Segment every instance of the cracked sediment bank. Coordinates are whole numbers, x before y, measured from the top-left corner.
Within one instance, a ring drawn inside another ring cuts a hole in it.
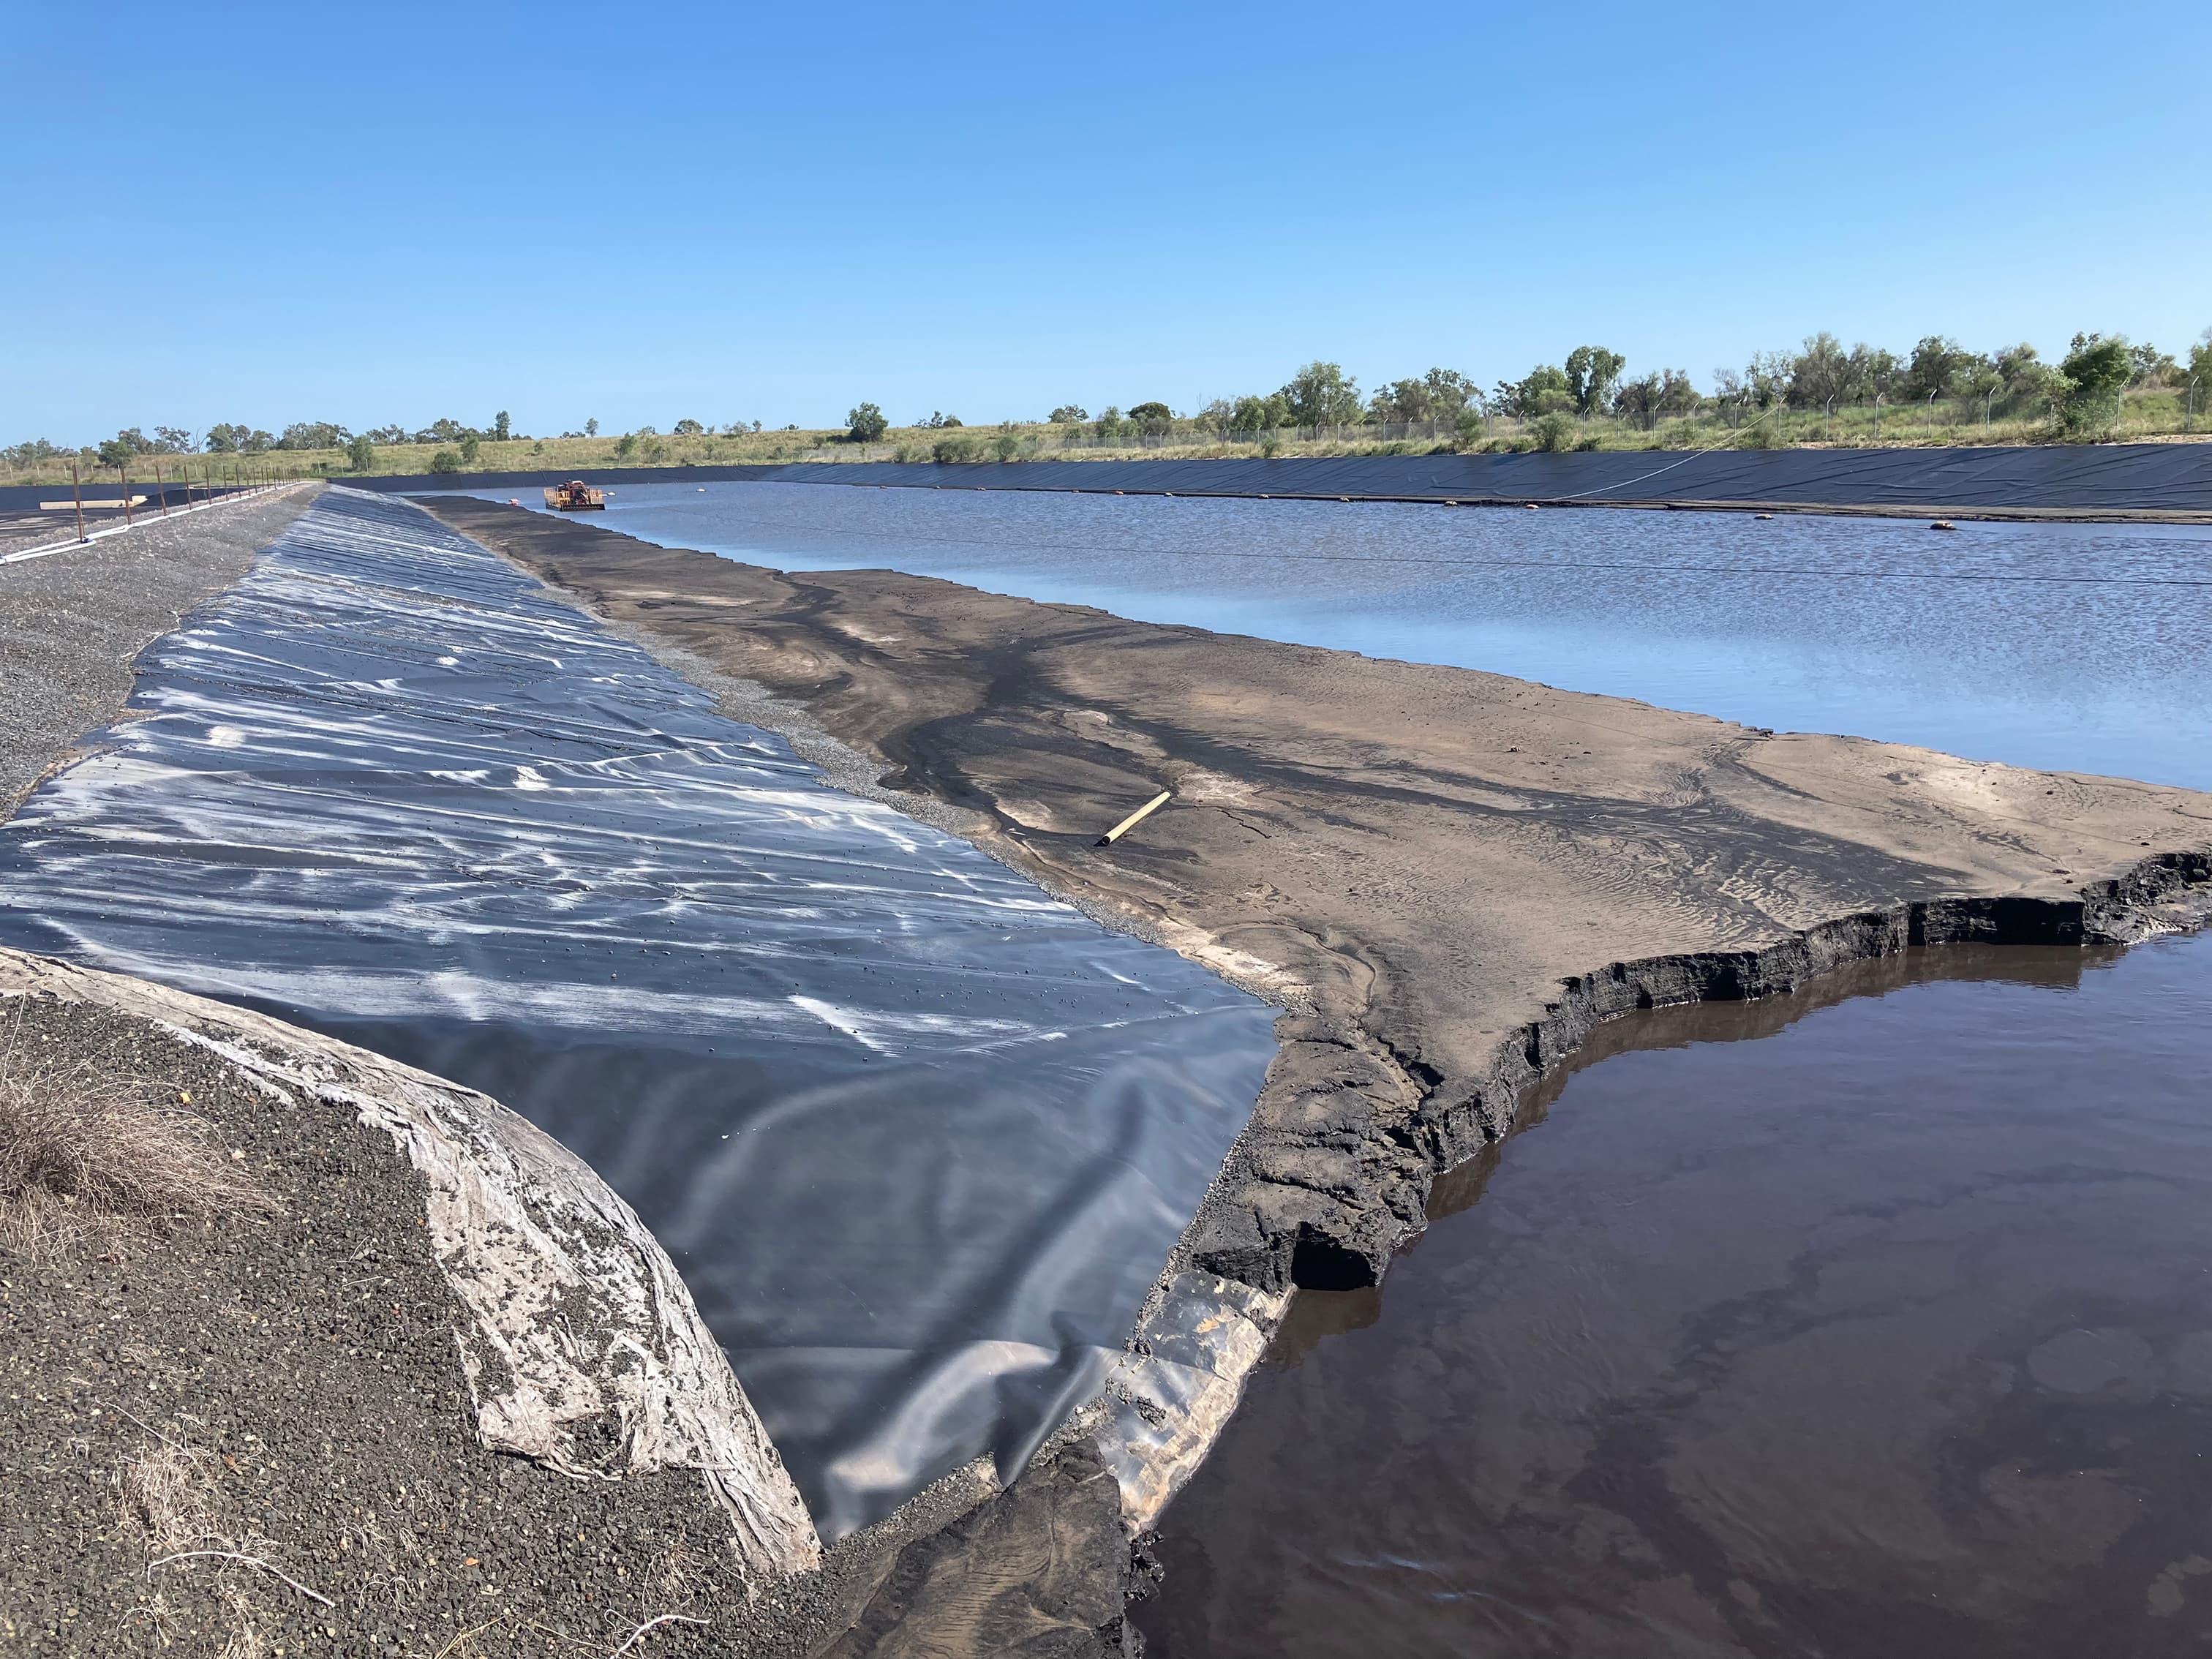
[[[1184,1243],[1178,1263],[1266,1291],[1373,1284],[1422,1223],[1430,1182],[1505,1132],[1518,1091],[1607,1015],[1659,1003],[1770,994],[1844,962],[1948,939],[2063,945],[2133,937],[2200,920],[2212,871],[2212,796],[2114,779],[2016,769],[1857,738],[1784,733],[1489,675],[1150,623],[884,571],[782,574],[488,502],[440,497],[432,510],[641,638],[761,688],[786,705],[749,704],[744,719],[825,733],[880,765],[883,787],[956,813],[979,845],[1091,910],[1176,948],[1283,1005],[1279,1054],[1249,1126]],[[1094,846],[1099,832],[1164,787],[1175,801],[1112,848]]]

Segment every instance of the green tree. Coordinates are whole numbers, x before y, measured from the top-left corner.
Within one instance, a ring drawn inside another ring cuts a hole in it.
[[[706,429],[701,422],[694,419],[685,418],[676,422],[672,429],[672,434],[678,436],[691,436],[702,435]]]
[[[1090,417],[1083,407],[1071,404],[1054,408],[1048,417],[1048,422],[1058,425],[1078,425],[1087,422]]]
[[[1109,405],[1093,424],[1094,434],[1102,441],[1110,441],[1121,435],[1124,429],[1123,417],[1118,407]]]
[[[1859,390],[1860,366],[1833,334],[1824,331],[1805,339],[1803,349],[1789,364],[1788,400],[1800,407],[1824,408],[1852,399]]]
[[[1917,400],[1959,393],[1981,359],[1960,347],[1954,338],[1930,335],[1917,341],[1904,374],[1903,394]]]
[[[2123,392],[2136,372],[2132,353],[2124,336],[2076,335],[2058,370],[2066,383],[2057,399],[2061,428],[2071,438],[2091,438],[2109,433],[2118,419]]]
[[[1237,399],[1228,413],[1230,429],[1239,433],[1258,434],[1291,424],[1291,414],[1288,400],[1279,392],[1265,397],[1248,396]]]
[[[462,471],[462,459],[452,449],[441,448],[434,453],[429,463],[429,471],[434,474],[454,474]]]
[[[472,467],[477,464],[481,440],[478,434],[471,430],[461,441],[459,447],[460,458],[465,465]]]
[[[343,425],[325,422],[299,422],[288,425],[274,447],[282,450],[310,450],[343,447],[352,435]]]
[[[1573,392],[1565,373],[1559,367],[1539,364],[1519,382],[1500,381],[1494,391],[1494,399],[1503,410],[1524,419],[1534,418],[1574,407]]]
[[[595,416],[588,419],[584,424],[583,432],[586,437],[593,437],[599,434],[599,424]]]
[[[627,459],[634,454],[637,447],[637,435],[634,434],[624,434],[618,440],[614,449],[617,458]]]
[[[1648,430],[1654,430],[1662,417],[1695,409],[1698,399],[1685,370],[1667,369],[1621,381],[1612,399],[1614,412]]]
[[[1131,407],[1127,413],[1127,419],[1146,436],[1158,437],[1168,435],[1172,430],[1173,415],[1169,406],[1163,402],[1149,401]]]
[[[352,438],[347,447],[349,467],[356,473],[365,474],[372,470],[374,459],[374,447],[370,438],[364,434]]]
[[[2177,383],[2185,377],[2175,357],[2147,342],[2130,347],[2130,356],[2136,383],[2147,387],[2161,386]]]
[[[1566,387],[1577,413],[1586,416],[1602,410],[1611,400],[1627,360],[1621,355],[1602,347],[1583,345],[1568,354],[1564,367]]]
[[[1436,418],[1435,403],[1427,382],[1416,379],[1406,379],[1387,383],[1371,396],[1369,405],[1370,418],[1376,423],[1387,425],[1410,425],[1431,422]]]
[[[2208,393],[2212,393],[2212,327],[2209,327],[2191,348],[2189,360],[2180,376],[2185,384],[2193,384],[2197,398],[2201,401]]]
[[[1356,380],[1346,375],[1338,364],[1315,360],[1298,370],[1279,392],[1297,426],[1311,428],[1338,427],[1356,424],[1362,416],[1362,399]]]
[[[509,441],[513,434],[508,410],[501,410],[495,414],[489,435],[495,441],[502,442]]]
[[[881,439],[889,429],[889,422],[878,406],[872,402],[863,402],[848,412],[848,441],[857,443],[871,443]]]
[[[1480,392],[1473,381],[1460,372],[1433,367],[1422,377],[1428,392],[1434,419],[1455,422],[1462,412],[1472,404],[1480,404]]]

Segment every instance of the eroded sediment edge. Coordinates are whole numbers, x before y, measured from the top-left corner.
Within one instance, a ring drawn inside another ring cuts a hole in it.
[[[227,1060],[282,1106],[337,1106],[389,1135],[428,1188],[427,1225],[441,1268],[471,1322],[454,1333],[483,1442],[579,1479],[613,1479],[650,1468],[696,1468],[731,1523],[731,1547],[750,1589],[820,1565],[821,1546],[796,1488],[671,1261],[631,1209],[579,1158],[493,1098],[330,1038],[254,1013],[149,982],[0,947],[0,997],[45,994],[142,1018]]]
[[[1248,1128],[1184,1237],[1121,1362],[1110,1375],[1093,1432],[1123,1488],[1125,1521],[1134,1534],[1146,1532],[1206,1457],[1285,1317],[1296,1288],[1355,1288],[1381,1284],[1391,1257],[1426,1227],[1425,1204],[1434,1181],[1513,1133],[1526,1090],[1565,1064],[1601,1022],[1650,1008],[1789,994],[1829,971],[1916,947],[1964,944],[2079,948],[2090,944],[2132,944],[2212,921],[2212,851],[2156,854],[2065,901],[2028,896],[1936,899],[1855,913],[1796,932],[1768,946],[1624,961],[1560,981],[1559,998],[1500,1042],[1481,1081],[1441,1094],[1441,1078],[1400,1055],[1382,1056],[1421,1097],[1408,1122],[1387,1132],[1393,1150],[1416,1152],[1426,1165],[1413,1214],[1371,1206],[1358,1238],[1302,1232],[1288,1249],[1250,1250],[1224,1237],[1218,1224],[1224,1199],[1253,1153]],[[1282,1041],[1311,1040],[1289,1016]],[[1334,1201],[1358,1195],[1350,1182],[1327,1194]]]

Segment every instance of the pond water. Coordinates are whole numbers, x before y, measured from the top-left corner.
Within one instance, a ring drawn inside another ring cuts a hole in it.
[[[1956,948],[1853,968],[1791,998],[1657,1012],[1613,1023],[1528,1107],[1533,1127],[1438,1187],[1432,1225],[1374,1292],[1304,1295],[1217,1450],[1163,1520],[1163,1589],[1137,1613],[1154,1658],[1453,1654],[1654,1659],[1657,1656],[1989,1656],[2197,1654],[2212,1640],[2212,1133],[2207,1133],[2212,936],[2106,952]]]
[[[2212,745],[2203,739],[2212,661],[2212,527],[1964,522],[1947,534],[1918,521],[1644,511],[1506,509],[732,483],[625,484],[612,491],[605,526],[645,538],[792,570],[887,567],[1045,600],[1091,604],[1121,615],[1494,672],[1786,730],[1837,732],[1923,744],[1976,758],[2212,787]]]

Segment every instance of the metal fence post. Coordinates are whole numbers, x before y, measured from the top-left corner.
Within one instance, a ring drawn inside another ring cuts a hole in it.
[[[72,461],[72,484],[77,538],[81,542],[86,539],[83,523],[80,472],[78,463]]]
[[[132,506],[129,483],[127,476],[127,465],[118,463],[118,477],[121,482],[123,502],[127,528],[133,523]]]

